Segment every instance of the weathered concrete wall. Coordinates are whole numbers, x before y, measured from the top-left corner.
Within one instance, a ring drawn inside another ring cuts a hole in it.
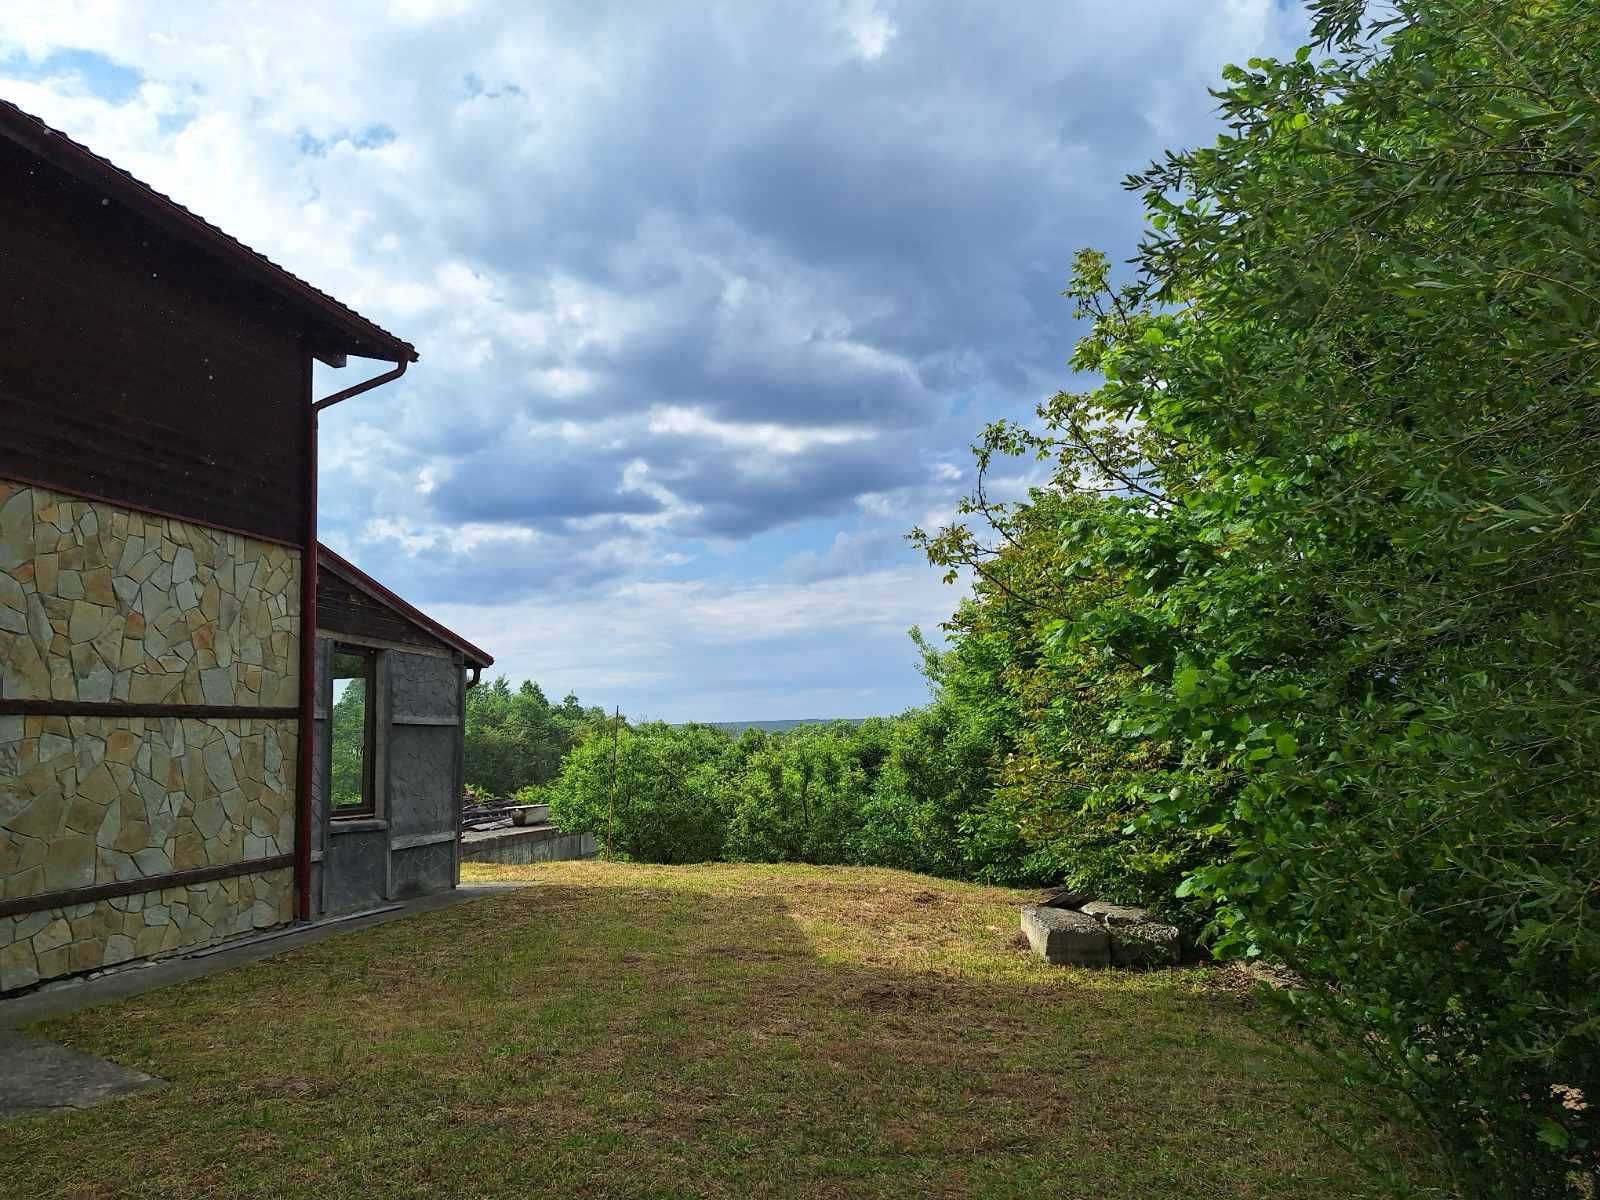
[[[299,554],[294,549],[0,480],[0,698],[188,704],[293,706],[298,699]]]
[[[461,737],[459,703],[461,669],[454,659],[391,651],[386,656],[391,692],[388,762],[389,814],[394,839],[454,831],[458,804],[455,776],[457,741]]]
[[[245,863],[292,852],[298,724],[293,718],[3,715],[5,700],[291,708],[297,702],[299,553],[237,535],[0,481],[0,898],[20,899],[71,888],[152,879],[152,891],[0,919],[0,991],[61,974],[199,944],[291,918],[292,872],[276,870],[179,888],[163,887],[159,878],[177,871]]]
[[[387,811],[392,833],[396,838],[454,830],[456,801],[454,797],[456,740],[461,734],[456,726],[395,725],[389,730]]]
[[[361,828],[359,823],[334,821],[323,861],[323,911],[330,914],[371,907],[383,903],[387,897],[388,875],[388,834],[385,828]]]
[[[535,828],[523,829],[513,828],[465,834],[462,840],[461,853],[463,862],[497,863],[513,865],[587,858],[597,855],[597,844],[592,833],[566,834],[552,828],[544,829]]]
[[[397,899],[408,898],[450,890],[454,885],[454,842],[443,842],[429,845],[393,850],[391,866],[391,897]]]
[[[459,716],[458,707],[460,668],[453,659],[430,655],[416,654],[396,651],[389,654],[389,666],[392,689],[392,719],[397,722],[419,719],[446,719]]]

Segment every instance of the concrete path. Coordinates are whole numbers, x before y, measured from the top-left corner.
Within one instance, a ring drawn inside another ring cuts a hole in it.
[[[421,912],[433,911],[530,885],[520,882],[467,886],[351,916],[295,926],[177,957],[120,968],[89,979],[66,981],[8,1000],[0,1000],[0,1119],[41,1110],[83,1108],[158,1085],[163,1081],[59,1044],[13,1032],[21,1026],[225,970],[343,934],[369,928]]]
[[[126,1095],[163,1085],[164,1081],[56,1043],[0,1029],[0,1120],[40,1111],[87,1108]]]

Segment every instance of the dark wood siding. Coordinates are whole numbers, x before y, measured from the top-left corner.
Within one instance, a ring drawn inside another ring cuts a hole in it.
[[[299,546],[305,540],[308,368],[294,324],[273,303],[194,250],[156,234],[128,212],[7,141],[0,140],[0,429],[0,475],[243,531]]]
[[[450,650],[446,644],[397,612],[339,576],[324,563],[317,572],[317,625],[318,629],[436,650]]]

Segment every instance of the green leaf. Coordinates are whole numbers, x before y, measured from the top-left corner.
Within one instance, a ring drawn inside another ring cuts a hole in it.
[[[1566,1151],[1570,1145],[1570,1134],[1566,1128],[1551,1118],[1545,1117],[1540,1120],[1538,1128],[1537,1136],[1540,1141],[1558,1151]]]

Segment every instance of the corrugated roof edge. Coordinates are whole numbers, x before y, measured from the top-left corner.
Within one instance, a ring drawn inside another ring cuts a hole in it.
[[[380,360],[417,362],[417,349],[140,180],[9,101],[0,98],[0,134],[84,182],[102,188],[155,225],[241,269],[270,290],[322,319],[322,323],[347,337],[350,343],[329,348]]]
[[[493,657],[428,616],[326,545],[318,542],[318,565],[327,567],[369,593],[376,599],[461,652],[470,663],[482,668],[493,666]]]

